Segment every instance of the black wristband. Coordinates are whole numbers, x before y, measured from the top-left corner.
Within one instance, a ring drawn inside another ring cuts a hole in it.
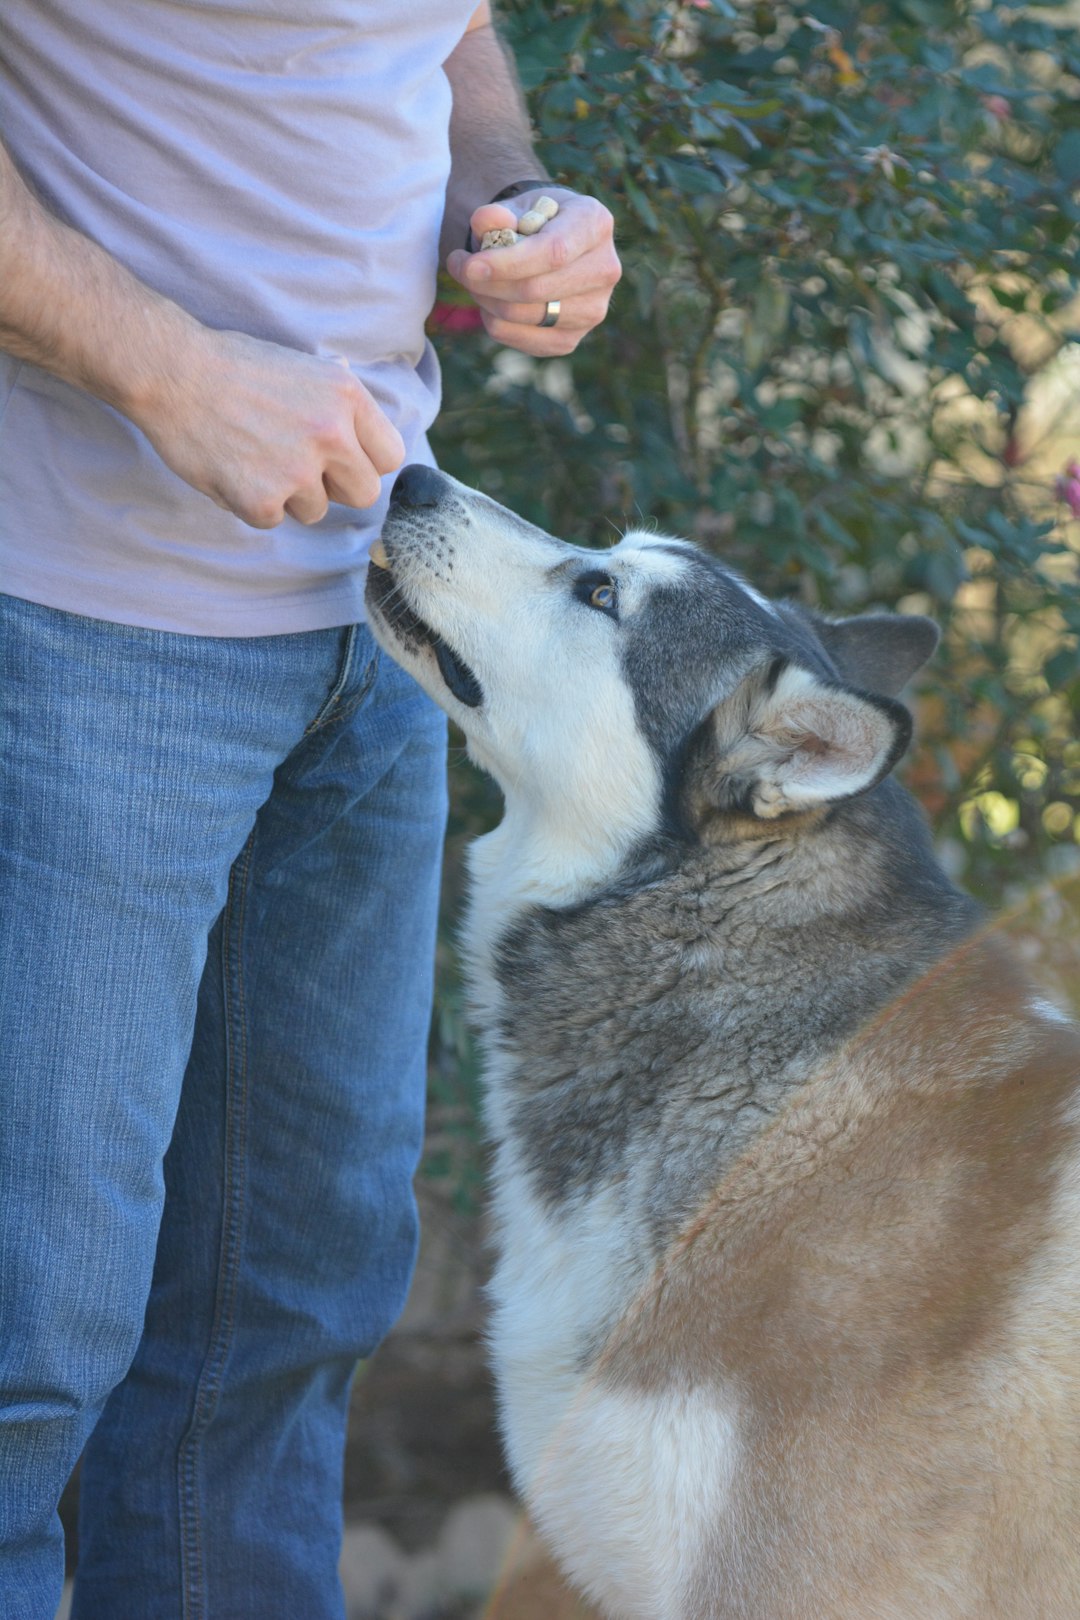
[[[534,189],[542,189],[553,184],[550,180],[530,179],[512,183],[501,190],[489,201],[493,204],[518,195],[526,191]]]
[[[505,187],[490,199],[490,203],[498,203],[530,190],[539,189],[552,185],[550,180],[529,179],[515,182]],[[471,244],[473,233],[470,225],[467,230],[465,247],[467,251],[472,252]]]

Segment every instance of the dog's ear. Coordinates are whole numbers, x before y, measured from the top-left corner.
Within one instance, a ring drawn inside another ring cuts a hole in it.
[[[931,657],[938,643],[940,632],[934,621],[921,615],[867,614],[833,622],[815,618],[815,628],[825,648],[845,681],[861,690],[893,696],[897,695],[916,671]]]
[[[868,790],[885,776],[906,748],[913,728],[910,714],[898,701],[835,683],[781,657],[765,670],[749,676],[738,694],[721,705],[711,717],[711,756],[702,785],[713,805],[769,819],[788,813],[813,810]]]

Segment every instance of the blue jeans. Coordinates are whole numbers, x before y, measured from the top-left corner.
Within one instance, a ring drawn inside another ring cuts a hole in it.
[[[320,1620],[344,1613],[337,1573],[347,1398],[353,1367],[385,1334],[404,1302],[418,1237],[411,1181],[420,1148],[440,852],[445,818],[444,718],[362,627],[250,639],[202,638],[120,627],[0,596],[0,1613],[4,1620],[53,1620],[64,1559],[56,1502],[84,1444],[77,1620]]]

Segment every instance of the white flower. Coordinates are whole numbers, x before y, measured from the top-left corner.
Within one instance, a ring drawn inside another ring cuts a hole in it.
[[[869,167],[877,167],[892,181],[898,166],[910,170],[912,166],[908,160],[885,145],[863,148],[859,155]]]

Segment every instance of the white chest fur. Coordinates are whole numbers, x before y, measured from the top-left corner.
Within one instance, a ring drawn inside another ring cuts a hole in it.
[[[722,1514],[735,1469],[737,1448],[733,1407],[713,1390],[637,1392],[613,1389],[605,1377],[604,1342],[649,1286],[653,1266],[641,1227],[614,1186],[551,1211],[534,1196],[514,1143],[503,1139],[497,1152],[494,1209],[498,1256],[492,1287],[491,1341],[507,1454],[516,1484],[565,1567],[589,1594],[620,1620],[683,1620],[684,1601],[709,1532]]]

